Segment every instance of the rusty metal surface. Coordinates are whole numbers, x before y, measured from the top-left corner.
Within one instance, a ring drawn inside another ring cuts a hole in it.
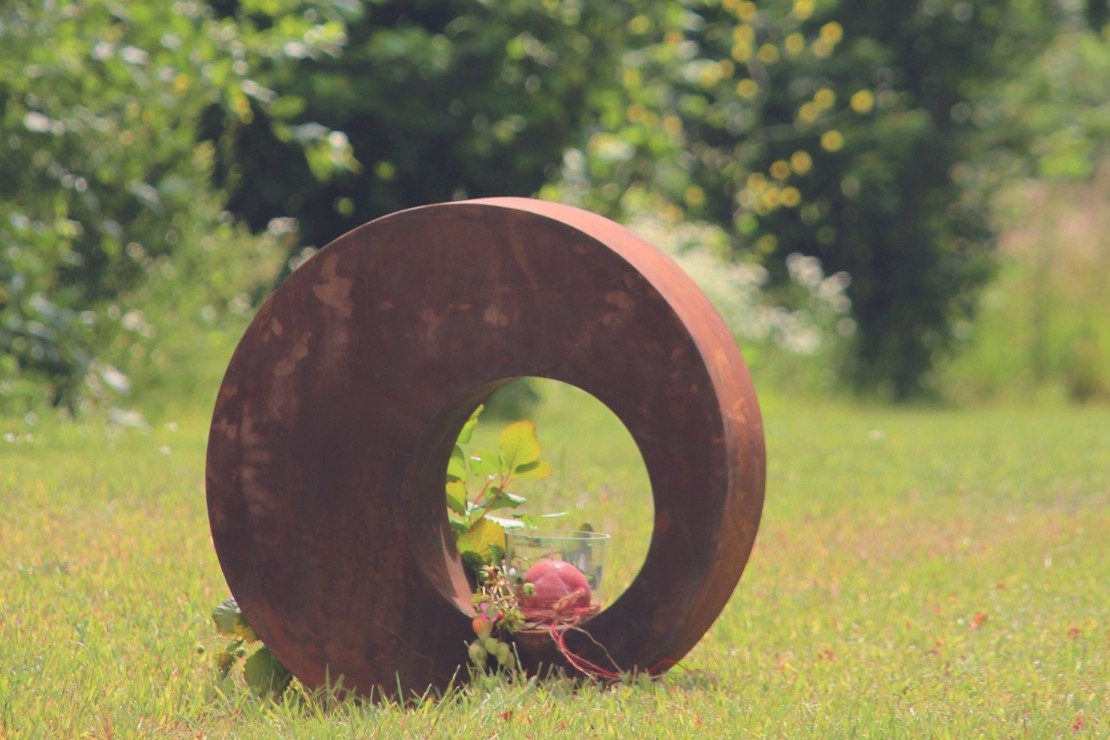
[[[640,448],[653,488],[655,523],[647,560],[627,591],[585,626],[624,669],[661,669],[690,651],[728,601],[750,554],[762,510],[765,470],[762,421],[743,357],[723,322],[689,278],[667,257],[617,224],[577,208],[527,199],[501,198],[436,205],[399,212],[357,228],[320,251],[279,287],[254,318],[230,363],[216,402],[208,445],[207,498],[214,544],[230,588],[256,632],[293,673],[311,687],[343,675],[343,685],[364,694],[410,692],[445,686],[466,660],[471,596],[445,520],[445,467],[457,432],[473,408],[497,387],[519,376],[539,376],[571,383],[593,394],[621,419]],[[551,641],[532,640],[521,643],[525,667],[564,663]],[[604,658],[586,639],[569,639],[570,648],[599,663]]]

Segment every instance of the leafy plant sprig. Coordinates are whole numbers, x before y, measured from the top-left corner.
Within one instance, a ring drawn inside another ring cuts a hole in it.
[[[231,597],[217,605],[211,615],[219,634],[232,638],[223,651],[217,655],[217,668],[221,678],[226,677],[235,663],[244,659],[243,668],[244,677],[252,691],[260,697],[280,697],[291,682],[292,674],[264,644],[248,657],[245,645],[259,642],[259,638],[239,608],[235,599]]]
[[[522,582],[520,574],[511,569],[507,571],[502,566],[486,565],[477,570],[478,590],[474,593],[472,601],[477,613],[471,624],[476,637],[468,646],[468,654],[478,671],[483,671],[493,663],[511,673],[517,669],[517,658],[508,639],[511,634],[524,626],[524,616],[520,609],[517,596],[518,591],[528,594],[534,586]]]
[[[506,638],[524,625],[517,599],[518,589],[530,587],[519,583],[519,574],[507,573],[502,566],[505,547],[505,529],[535,523],[531,518],[519,511],[508,517],[491,515],[495,511],[518,509],[527,500],[510,491],[510,486],[523,479],[537,480],[548,477],[554,469],[543,457],[534,422],[516,421],[500,430],[497,450],[482,449],[466,452],[483,407],[479,406],[472,414],[458,436],[449,461],[446,482],[446,497],[449,519],[461,557],[475,575],[479,586],[472,599],[477,615],[471,623],[477,638],[468,645],[469,657],[481,671],[492,662],[510,672],[516,669],[516,656]],[[254,693],[260,697],[280,697],[293,679],[291,673],[264,644],[247,657],[247,646],[260,641],[233,597],[222,601],[211,613],[218,633],[231,639],[216,659],[220,678],[226,677],[237,662],[243,660],[243,676]]]
[[[509,424],[499,432],[497,449],[466,450],[484,407],[480,404],[461,429],[449,461],[446,480],[446,498],[450,525],[456,537],[456,544],[463,561],[476,575],[483,566],[500,565],[504,555],[506,528],[526,526],[534,521],[522,512],[515,512],[507,517],[490,513],[518,509],[527,500],[509,489],[521,480],[536,480],[548,477],[553,471],[551,464],[542,458],[542,450],[534,423],[526,420]]]

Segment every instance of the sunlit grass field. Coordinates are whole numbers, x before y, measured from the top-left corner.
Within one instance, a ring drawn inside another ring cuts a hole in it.
[[[1110,410],[1094,408],[925,410],[805,403],[762,397],[769,456],[767,502],[755,551],[730,604],[699,646],[664,678],[606,688],[558,682],[484,682],[400,707],[291,695],[282,704],[255,700],[238,677],[217,681],[213,654],[221,647],[208,614],[227,593],[209,538],[203,487],[207,407],[166,414],[145,430],[110,428],[102,421],[0,420],[0,736],[548,737],[553,736],[735,737],[1110,736]],[[646,549],[651,523],[650,497],[635,447],[610,415],[567,390],[551,389],[533,415],[556,475],[529,494],[536,513],[561,509],[615,535],[608,577],[614,589],[633,577]]]

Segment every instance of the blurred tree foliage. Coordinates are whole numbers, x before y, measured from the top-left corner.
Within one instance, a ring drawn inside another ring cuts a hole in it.
[[[853,277],[849,292],[858,326],[854,351],[844,370],[858,388],[903,398],[924,392],[932,364],[951,347],[956,320],[972,314],[977,289],[990,276],[992,239],[987,206],[990,192],[975,168],[959,170],[960,163],[980,164],[985,123],[976,106],[987,91],[1027,63],[1051,40],[1058,26],[1054,7],[1018,0],[975,4],[961,1],[777,0],[759,3],[725,0],[693,4],[667,3],[629,23],[641,44],[628,52],[619,94],[614,94],[583,154],[569,162],[569,195],[591,208],[615,214],[670,203],[675,217],[699,217],[731,228],[736,251],[756,254],[782,281],[784,258],[794,252],[818,257],[829,271],[846,271]]]
[[[0,180],[0,403],[9,408],[44,395],[51,404],[72,407],[83,396],[124,393],[131,383],[125,373],[105,361],[106,347],[120,334],[149,338],[156,329],[125,304],[130,292],[185,251],[201,248],[202,236],[221,231],[222,198],[209,186],[215,155],[212,144],[198,143],[201,114],[228,128],[247,124],[255,107],[281,107],[282,97],[253,81],[249,74],[260,58],[280,58],[293,43],[308,56],[337,52],[342,26],[308,22],[302,15],[287,16],[264,31],[218,20],[204,3],[192,0],[165,3],[158,0],[59,2],[17,0],[0,4],[0,159],[4,175]]]
[[[84,0],[8,0],[0,9],[0,291],[0,401],[46,394],[54,404],[73,405],[79,396],[127,388],[130,370],[112,356],[157,330],[129,302],[144,300],[202,308],[209,325],[215,310],[246,314],[243,288],[271,274],[275,242],[318,246],[366,220],[400,208],[467,196],[542,193],[624,219],[648,212],[665,223],[702,220],[724,230],[734,257],[763,264],[771,285],[791,286],[789,255],[816,256],[826,274],[846,272],[856,334],[844,370],[857,387],[906,398],[928,388],[930,367],[949,350],[993,264],[987,202],[998,183],[1009,176],[1085,176],[1106,137],[1107,44],[1086,29],[1106,21],[1106,0],[1056,5],[1023,0],[766,0],[653,0],[639,4],[552,0]],[[270,236],[255,242],[233,227],[231,211]],[[233,244],[228,255],[209,256],[215,234]],[[188,301],[168,287],[173,279],[192,281]],[[218,280],[194,273],[206,265],[220,265]]]
[[[228,132],[220,181],[232,189],[231,207],[259,229],[276,217],[296,216],[303,244],[320,246],[367,220],[402,208],[460,198],[510,194],[531,195],[557,174],[563,151],[578,141],[594,89],[615,75],[629,12],[627,4],[531,0],[480,1],[411,0],[406,2],[347,3],[343,10],[348,39],[343,56],[272,59],[259,73],[260,81],[283,94],[297,123],[280,127],[260,114],[251,125]],[[345,171],[325,178],[311,151],[302,156],[301,133],[318,124],[345,133],[357,161]],[[211,0],[222,14],[249,25],[256,10],[241,0]]]
[[[975,112],[983,123],[985,148],[992,166],[981,171],[997,179],[1082,180],[1091,178],[1110,141],[1110,25],[1101,35],[1088,32],[1073,20],[1064,26],[1034,63],[989,91],[980,98]],[[971,175],[970,168],[961,165],[960,174]]]
[[[925,391],[931,367],[954,345],[953,327],[973,314],[977,290],[991,274],[992,235],[987,206],[991,191],[980,169],[958,166],[983,163],[988,117],[980,105],[989,91],[1027,66],[1059,30],[1064,11],[1050,4],[1011,0],[975,4],[960,0],[773,0],[758,4],[740,0],[661,0],[633,5],[569,0],[453,1],[355,3],[344,11],[350,41],[343,57],[280,60],[259,73],[266,85],[297,101],[302,124],[281,129],[260,116],[225,142],[220,181],[232,187],[232,207],[258,229],[280,216],[296,216],[303,243],[318,246],[368,219],[404,207],[468,196],[542,193],[623,219],[642,209],[716,223],[734,233],[733,250],[764,262],[777,284],[787,284],[786,256],[795,253],[817,256],[829,272],[847,271],[858,330],[844,370],[855,386],[901,398]],[[310,121],[346,133],[355,158],[348,171],[323,180],[312,156],[299,156],[298,133]],[[249,23],[251,9],[238,0],[211,0],[223,14]]]

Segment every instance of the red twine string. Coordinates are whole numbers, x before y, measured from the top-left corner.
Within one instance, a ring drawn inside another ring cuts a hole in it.
[[[570,607],[566,606],[577,593],[558,601],[552,609],[524,609],[525,629],[547,628],[559,652],[576,671],[593,680],[613,683],[620,682],[627,674],[615,661],[604,646],[579,624],[600,612],[600,604],[592,604],[587,607]],[[582,633],[605,654],[612,669],[597,664],[577,654],[568,647],[566,640],[567,634],[573,631]],[[666,659],[649,667],[647,671],[648,675],[655,675],[679,664],[676,660]]]
[[[623,675],[619,668],[606,651],[606,654],[616,671],[606,669],[574,653],[566,644],[566,634],[573,629],[584,633],[596,644],[603,648],[587,631],[572,625],[567,625],[560,629],[558,624],[552,623],[550,627],[550,633],[559,651],[570,664],[574,668],[584,675],[594,680],[601,680],[614,682],[620,681]]]

